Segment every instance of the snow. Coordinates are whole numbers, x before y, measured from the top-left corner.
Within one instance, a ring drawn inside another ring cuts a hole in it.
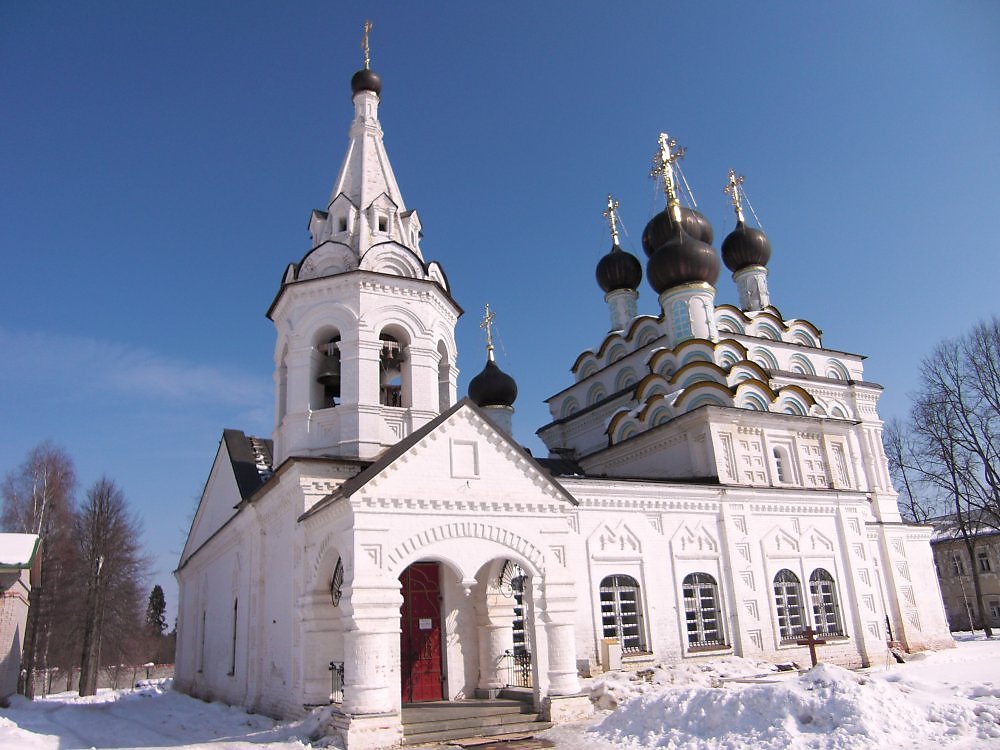
[[[590,722],[555,727],[544,734],[561,750],[642,750],[660,748],[679,750],[739,750],[743,749],[840,750],[956,748],[964,750],[1000,748],[1000,643],[964,634],[955,649],[910,656],[906,664],[887,663],[858,673],[823,663],[807,672],[780,671],[772,664],[733,657],[707,662],[662,666],[636,673],[610,673],[585,682],[599,711]],[[90,699],[64,693],[31,702],[15,697],[11,707],[0,711],[0,750],[170,747],[185,750],[295,750],[323,744],[317,733],[327,716],[320,711],[299,722],[278,722],[217,703],[206,703],[172,691],[167,680],[134,690],[105,691]]]

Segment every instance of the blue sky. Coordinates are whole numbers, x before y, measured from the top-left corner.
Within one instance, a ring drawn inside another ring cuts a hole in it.
[[[663,200],[647,175],[658,132],[667,131],[687,148],[683,172],[716,231],[716,248],[735,222],[722,190],[730,166],[746,176],[745,188],[772,243],[771,300],[787,317],[806,318],[822,328],[827,347],[868,354],[866,377],[886,386],[881,416],[904,416],[922,359],[937,341],[997,312],[997,212],[1000,157],[1000,6],[994,2],[660,2],[488,3],[181,2],[0,2],[0,250],[5,281],[0,307],[0,475],[16,467],[33,445],[49,438],[72,454],[84,489],[104,473],[118,481],[143,521],[154,574],[174,606],[172,570],[224,427],[270,436],[274,330],[265,315],[286,266],[308,251],[308,212],[325,204],[343,156],[352,109],[348,79],[361,64],[360,26],[372,18],[372,65],[384,82],[380,113],[389,155],[407,205],[422,214],[424,256],[442,263],[465,314],[458,327],[461,394],[485,361],[485,345],[478,325],[485,302],[497,312],[498,362],[520,385],[514,432],[538,454],[543,450],[533,432],[549,419],[543,400],[571,383],[569,367],[581,351],[598,345],[610,324],[593,268],[611,244],[602,212],[608,191],[621,202],[624,247],[644,259],[638,237]],[[735,303],[735,287],[724,270],[716,299]],[[656,313],[656,295],[643,284],[639,311]]]

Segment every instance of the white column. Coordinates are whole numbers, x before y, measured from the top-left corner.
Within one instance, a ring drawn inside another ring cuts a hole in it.
[[[397,711],[400,695],[400,609],[402,602],[398,581],[379,579],[354,582],[343,589],[341,604],[347,610],[344,646],[345,678],[343,710],[353,715],[393,713]]]
[[[577,672],[574,622],[576,607],[576,599],[573,581],[546,581],[544,585],[544,611],[542,615],[548,649],[548,695],[553,696],[562,696],[578,694],[581,689]]]
[[[505,653],[513,648],[512,629],[513,618],[501,618],[487,616],[479,623],[479,681],[477,686],[480,690],[489,692],[490,697],[495,696],[506,684],[506,675],[502,673],[501,664]]]

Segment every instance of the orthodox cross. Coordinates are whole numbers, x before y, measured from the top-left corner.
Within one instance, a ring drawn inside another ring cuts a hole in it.
[[[361,45],[364,55],[364,69],[368,70],[370,66],[369,34],[373,27],[371,20],[365,20],[363,28],[363,37]]]
[[[492,339],[492,324],[495,317],[495,313],[490,311],[488,302],[485,307],[485,316],[480,324],[480,328],[485,329],[487,338],[487,351],[489,360],[494,362],[494,349]]]
[[[744,177],[741,175],[737,176],[733,169],[729,169],[728,180],[726,185],[723,189],[725,193],[731,195],[732,204],[736,212],[738,222],[744,223],[744,216],[742,208],[741,195],[742,191],[740,186],[744,183]]]
[[[664,184],[664,189],[668,204],[672,206],[678,204],[673,172],[673,163],[684,157],[685,151],[684,147],[674,150],[677,145],[676,139],[671,138],[665,133],[661,133],[658,140],[659,146],[653,157],[653,166],[650,173],[651,177],[663,176]]]
[[[607,208],[602,215],[608,220],[610,227],[613,246],[619,246],[619,237],[617,228],[615,211],[619,206],[619,202],[614,200],[611,194],[608,194],[607,201]]]
[[[816,645],[821,645],[826,644],[826,639],[815,638],[816,634],[811,627],[808,626],[800,631],[800,639],[794,642],[798,645],[807,645],[809,649],[812,666],[815,667],[818,662],[816,651]]]

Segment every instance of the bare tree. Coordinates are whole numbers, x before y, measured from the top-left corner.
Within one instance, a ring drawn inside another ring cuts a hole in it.
[[[915,448],[906,424],[897,418],[892,418],[885,423],[883,431],[883,442],[891,475],[900,494],[901,506],[901,513],[906,520],[917,523],[926,523],[936,515],[934,502],[935,496],[922,490],[920,483],[920,472],[916,468]]]
[[[124,495],[114,482],[102,477],[87,492],[85,501],[78,515],[77,534],[81,560],[81,585],[86,594],[83,616],[83,634],[79,694],[83,696],[96,693],[98,672],[101,663],[120,663],[133,659],[132,648],[142,641],[142,599],[140,586],[145,572],[146,562],[140,551],[140,533],[138,523],[128,510]]]
[[[65,452],[49,443],[42,443],[32,450],[20,467],[6,476],[2,488],[3,504],[2,517],[3,527],[10,532],[37,534],[40,538],[40,581],[30,592],[19,692],[30,698],[34,697],[36,673],[46,673],[51,666],[70,667],[76,643],[74,590],[69,581],[76,564],[73,542],[75,473],[72,460]]]
[[[986,612],[976,555],[980,537],[989,529],[997,529],[1000,518],[1000,391],[1000,320],[978,323],[964,338],[942,341],[922,363],[920,391],[915,396],[911,413],[909,438],[892,434],[885,440],[890,461],[898,461],[897,476],[916,477],[918,482],[904,485],[904,491],[912,497],[915,491],[924,493],[947,508],[949,533],[962,540],[970,559],[975,597],[980,614]],[[982,620],[987,637],[993,635],[985,615]]]

